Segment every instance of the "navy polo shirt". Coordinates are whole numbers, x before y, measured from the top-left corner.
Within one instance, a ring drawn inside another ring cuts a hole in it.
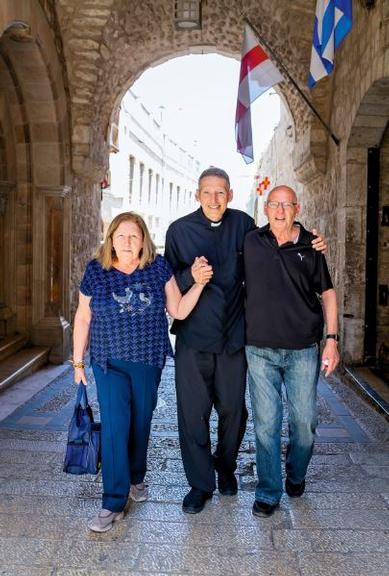
[[[297,243],[288,242],[279,246],[275,237],[271,231],[269,224],[248,234],[244,244],[244,257],[246,288],[246,344],[261,347],[296,349],[302,349],[320,341],[322,337],[324,322],[322,308],[318,295],[333,287],[324,255],[313,249],[311,243],[314,236],[300,225],[300,233]]]
[[[180,290],[185,293],[194,282],[190,270],[196,256],[205,256],[213,269],[213,277],[205,287],[198,303],[186,320],[174,320],[172,331],[188,346],[199,351],[218,353],[225,351],[232,354],[244,346],[243,274],[243,245],[246,234],[255,228],[254,220],[244,212],[233,209],[227,209],[220,223],[216,225],[206,218],[201,208],[194,212],[177,220],[170,225],[166,237],[165,256],[172,266]]]

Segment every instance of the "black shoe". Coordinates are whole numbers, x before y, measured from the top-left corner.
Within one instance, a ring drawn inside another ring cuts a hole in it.
[[[289,497],[297,497],[301,496],[304,492],[305,488],[305,480],[298,484],[294,484],[290,482],[288,478],[286,478],[285,485],[285,489]]]
[[[254,504],[253,505],[252,512],[254,516],[263,517],[268,517],[272,515],[277,507],[278,507],[278,503],[274,504],[270,504],[265,502],[255,500]]]
[[[192,488],[188,494],[184,498],[182,508],[185,513],[195,514],[201,512],[203,509],[207,500],[212,498],[213,492],[206,492],[196,488]]]
[[[222,495],[231,496],[236,495],[238,489],[236,476],[232,473],[228,475],[222,474],[218,474],[218,487],[219,491]]]

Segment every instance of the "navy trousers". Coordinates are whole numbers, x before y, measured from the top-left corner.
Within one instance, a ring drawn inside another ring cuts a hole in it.
[[[123,510],[126,504],[131,484],[137,484],[143,482],[147,467],[147,450],[153,411],[157,402],[157,392],[161,377],[161,369],[153,366],[121,360],[108,360],[106,374],[97,364],[91,363],[96,381],[98,399],[100,408],[102,431],[102,461],[103,495],[102,507],[114,512],[119,512]]]

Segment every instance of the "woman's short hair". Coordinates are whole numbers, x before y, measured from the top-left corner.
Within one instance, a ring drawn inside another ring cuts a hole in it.
[[[115,252],[112,239],[115,232],[122,222],[133,222],[139,227],[142,232],[143,238],[143,246],[141,250],[139,267],[141,269],[150,264],[155,260],[156,254],[156,248],[152,240],[146,224],[141,216],[134,212],[125,212],[116,216],[112,221],[109,226],[103,243],[98,250],[96,257],[104,269],[109,270],[113,265],[115,261]]]

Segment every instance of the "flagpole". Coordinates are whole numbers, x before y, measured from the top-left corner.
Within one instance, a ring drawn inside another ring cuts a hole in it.
[[[267,42],[261,35],[256,28],[245,15],[243,20],[250,26],[260,42],[264,46],[268,52],[277,63],[282,72],[285,76],[291,83],[308,106],[310,109],[319,120],[329,134],[336,145],[339,147],[340,141],[334,134],[329,126],[321,116],[310,101],[294,79],[290,74],[284,65]]]

